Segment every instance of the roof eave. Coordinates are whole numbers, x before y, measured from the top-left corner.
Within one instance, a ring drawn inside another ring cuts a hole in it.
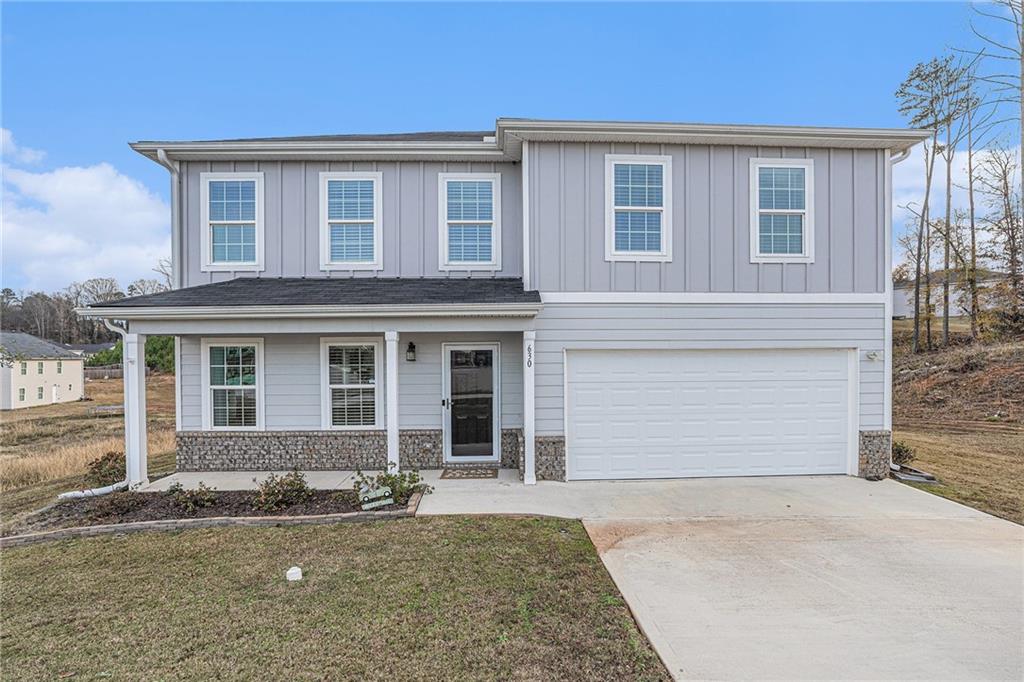
[[[452,160],[497,162],[512,160],[491,141],[458,142],[454,141],[397,141],[393,142],[371,141],[253,141],[203,142],[139,141],[128,145],[134,150],[152,160],[157,160],[157,151],[163,149],[169,158],[177,160],[308,160],[312,159],[335,160]]]
[[[522,141],[549,141],[612,142],[670,144],[707,144],[782,147],[802,147],[887,149],[897,152],[910,148],[930,136],[931,130],[737,125],[728,125],[583,121],[559,121],[499,118],[496,127],[496,135],[499,145],[507,155],[518,158],[521,154]]]
[[[117,306],[76,308],[75,313],[82,317],[130,320],[279,319],[310,318],[423,317],[535,317],[542,307],[542,303],[482,303],[478,304],[435,304],[356,306],[318,305],[188,306]]]

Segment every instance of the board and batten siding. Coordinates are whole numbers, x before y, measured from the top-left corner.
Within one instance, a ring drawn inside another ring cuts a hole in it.
[[[746,349],[859,348],[859,402],[860,430],[884,429],[884,364],[881,354],[875,361],[866,357],[870,351],[883,352],[885,316],[883,304],[670,304],[626,304],[546,304],[537,319],[535,382],[536,410],[536,434],[541,435],[562,435],[564,427],[564,359],[566,349]]]
[[[878,150],[732,146],[534,142],[529,144],[528,171],[530,198],[530,264],[533,289],[544,291],[739,292],[779,293],[878,292],[885,291],[885,152]],[[672,260],[668,262],[606,262],[605,257],[605,156],[609,154],[661,154],[672,158]],[[814,162],[814,262],[809,264],[750,263],[750,158],[811,158]]]
[[[501,424],[503,428],[521,428],[523,424],[522,368],[521,364],[522,334],[454,334],[411,333],[399,335],[399,429],[441,429],[442,343],[500,342]],[[265,429],[270,430],[321,430],[320,335],[313,334],[264,335],[264,369]],[[202,430],[201,336],[181,336],[181,362],[178,379],[181,383],[181,430]],[[410,341],[416,344],[416,362],[406,361],[405,351]],[[384,391],[385,379],[382,375],[378,382],[379,389]],[[326,334],[332,338],[343,335]]]
[[[462,162],[392,162],[259,161],[214,162],[182,161],[184,176],[182,250],[184,255],[183,286],[187,287],[249,276],[274,277],[496,277],[520,277],[522,273],[521,175],[518,163]],[[264,220],[265,228],[264,269],[260,272],[202,272],[201,241],[205,232],[201,219],[201,172],[246,172],[258,171],[264,173]],[[383,269],[379,271],[321,270],[319,220],[319,173],[328,171],[378,171],[382,173],[382,199]],[[441,271],[438,266],[438,174],[447,172],[501,173],[501,271]]]

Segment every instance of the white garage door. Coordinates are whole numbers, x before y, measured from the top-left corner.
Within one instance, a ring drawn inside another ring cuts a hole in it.
[[[849,350],[580,351],[567,352],[567,455],[569,479],[655,478],[846,473],[850,447],[849,384]]]

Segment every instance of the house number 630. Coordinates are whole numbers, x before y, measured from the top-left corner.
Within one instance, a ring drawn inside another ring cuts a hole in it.
[[[532,344],[527,345],[526,352],[527,352],[526,363],[527,368],[532,367],[533,363],[533,351]]]

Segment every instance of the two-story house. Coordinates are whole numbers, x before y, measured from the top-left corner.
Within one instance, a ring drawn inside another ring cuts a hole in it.
[[[105,320],[124,335],[130,484],[146,480],[144,369],[140,360],[145,335],[166,334],[176,337],[177,459],[179,470],[373,469],[388,466],[434,468],[462,463],[518,468],[524,481],[811,474],[884,475],[888,469],[891,421],[891,166],[928,133],[905,130],[498,119],[494,131],[135,143],[131,147],[170,170],[174,290],[98,305],[82,312]]]

